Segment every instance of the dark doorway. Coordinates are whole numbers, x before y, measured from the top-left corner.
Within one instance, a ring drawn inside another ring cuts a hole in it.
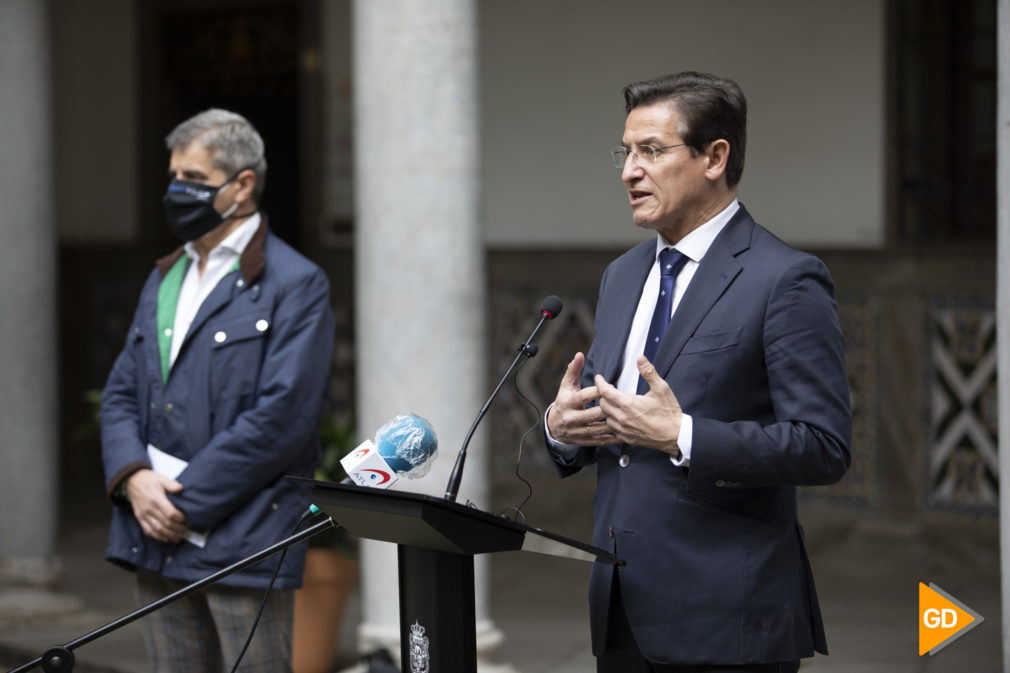
[[[892,133],[895,140],[894,243],[916,245],[989,244],[996,239],[996,0],[892,0],[889,6],[889,21],[893,38],[891,75]]]
[[[160,1],[142,3],[139,20],[141,78],[140,147],[145,190],[141,203],[143,222],[160,222],[161,202],[168,156],[162,140],[176,124],[198,112],[216,106],[244,115],[264,137],[268,164],[267,183],[261,208],[268,214],[273,231],[298,248],[302,210],[300,206],[299,93],[300,12],[313,5],[289,0],[214,6],[206,2],[195,5]],[[150,241],[160,250],[169,250],[178,243],[158,225]]]

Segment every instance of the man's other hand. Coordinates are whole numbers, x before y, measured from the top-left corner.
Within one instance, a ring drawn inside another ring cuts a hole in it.
[[[584,446],[595,446],[612,442],[614,438],[604,420],[604,412],[596,405],[586,407],[598,398],[597,386],[581,388],[579,382],[582,370],[585,364],[585,355],[579,351],[569,364],[559,387],[557,396],[548,413],[547,424],[552,439],[565,444]]]

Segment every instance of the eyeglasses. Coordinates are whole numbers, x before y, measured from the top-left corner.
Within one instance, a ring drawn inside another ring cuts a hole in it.
[[[619,170],[623,170],[627,161],[629,156],[635,159],[636,163],[642,165],[642,157],[648,157],[648,163],[654,164],[658,162],[658,158],[663,150],[674,148],[687,145],[687,142],[673,145],[656,148],[649,146],[644,146],[635,151],[625,147],[614,148],[611,151],[614,166]]]

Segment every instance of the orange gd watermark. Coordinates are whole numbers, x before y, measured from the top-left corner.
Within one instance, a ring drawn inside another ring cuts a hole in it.
[[[978,613],[934,584],[927,585],[919,582],[919,623],[918,627],[919,637],[919,655],[928,654],[932,656],[983,622],[984,618]]]

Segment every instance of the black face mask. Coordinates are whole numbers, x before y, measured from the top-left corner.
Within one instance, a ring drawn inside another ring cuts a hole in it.
[[[233,181],[237,174],[218,187],[211,187],[197,182],[175,179],[171,180],[163,199],[167,224],[175,235],[187,242],[200,238],[220,225],[230,217],[237,207],[238,203],[233,204],[224,214],[218,214],[213,205],[216,195]]]

